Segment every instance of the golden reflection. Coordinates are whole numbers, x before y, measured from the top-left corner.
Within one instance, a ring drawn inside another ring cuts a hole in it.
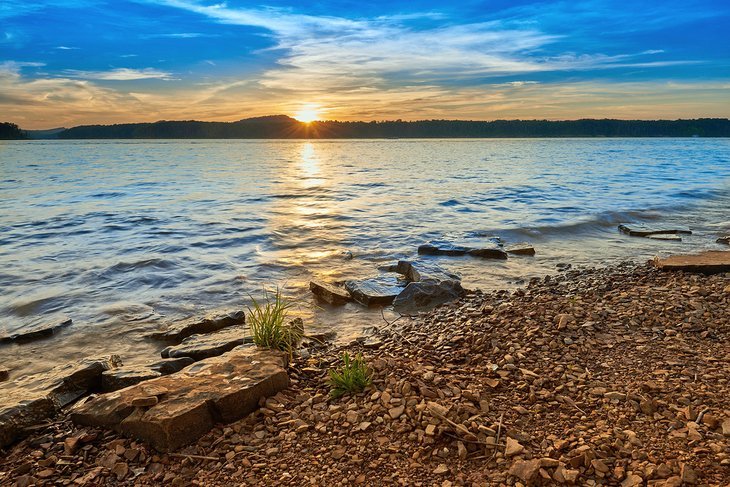
[[[300,163],[299,168],[301,172],[301,176],[298,178],[301,186],[305,188],[312,188],[324,184],[325,180],[319,177],[321,170],[321,164],[318,158],[314,144],[311,142],[304,142],[300,152]]]

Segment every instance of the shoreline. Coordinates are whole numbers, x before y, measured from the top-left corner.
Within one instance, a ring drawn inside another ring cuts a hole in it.
[[[171,454],[157,453],[149,446],[101,429],[75,426],[64,414],[9,449],[0,466],[0,482],[30,485],[31,477],[42,483],[64,479],[76,485],[116,484],[125,485],[245,485],[349,483],[368,485],[395,483],[411,485],[648,485],[726,485],[730,477],[730,341],[730,278],[727,273],[710,276],[659,271],[649,266],[624,263],[607,267],[562,272],[513,291],[471,292],[464,298],[412,319],[380,325],[369,343],[311,350],[308,359],[298,358],[289,366],[290,387],[266,400],[263,408],[237,422],[218,426],[191,445]],[[362,352],[374,373],[373,385],[363,393],[335,400],[328,397],[327,372],[343,351]]]

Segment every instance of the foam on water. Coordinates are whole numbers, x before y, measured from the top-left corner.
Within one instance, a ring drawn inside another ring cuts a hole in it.
[[[350,304],[341,309],[313,309],[306,283],[312,278],[336,280],[376,274],[378,264],[415,256],[418,245],[432,239],[485,239],[497,234],[507,241],[532,241],[539,254],[496,262],[470,258],[438,258],[441,265],[462,275],[465,287],[495,288],[518,285],[531,277],[552,273],[559,262],[599,266],[620,259],[642,260],[657,254],[716,247],[715,236],[730,232],[730,141],[726,139],[504,139],[496,140],[220,141],[58,141],[0,142],[0,329],[13,329],[64,314],[74,318],[74,324],[47,341],[0,348],[0,360],[16,369],[31,371],[87,355],[117,352],[129,363],[152,358],[159,346],[142,337],[168,319],[247,303],[249,294],[258,295],[264,285],[278,284],[303,301],[300,311],[314,329],[338,331],[343,339],[357,335],[362,326],[380,323],[381,315]],[[678,243],[626,237],[615,230],[619,222],[656,222],[693,227],[695,234]],[[356,257],[350,261],[342,258],[347,249]]]

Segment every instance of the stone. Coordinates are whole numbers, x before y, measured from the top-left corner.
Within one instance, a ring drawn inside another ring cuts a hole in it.
[[[110,392],[125,388],[140,382],[156,378],[163,375],[159,372],[152,369],[146,366],[124,366],[119,368],[105,371],[102,373],[101,390],[105,392]]]
[[[562,466],[558,466],[553,474],[553,478],[556,482],[561,483],[575,483],[580,473],[580,470],[569,469]]]
[[[2,368],[4,369],[0,369],[0,382],[6,381],[8,380],[10,375],[10,371],[8,369]]]
[[[528,460],[521,460],[519,459],[514,461],[509,470],[509,474],[516,477],[529,484],[535,480],[538,474],[540,467],[540,460],[536,459]]]
[[[725,418],[721,425],[722,430],[722,434],[726,437],[730,437],[730,417],[726,418]]]
[[[71,420],[81,425],[111,428],[126,436],[146,441],[158,450],[170,451],[194,441],[207,432],[217,423],[229,423],[242,418],[257,409],[260,397],[269,397],[288,387],[289,381],[286,369],[286,353],[252,347],[239,347],[223,355],[202,360],[176,373],[140,383],[119,391],[98,395],[74,406],[71,411]],[[155,396],[159,403],[146,408],[137,408],[132,404],[137,398]]]
[[[637,474],[629,473],[626,477],[621,483],[621,487],[632,487],[639,486],[643,485],[643,478]]]
[[[520,444],[517,440],[508,437],[506,441],[506,445],[505,454],[508,457],[514,456],[519,454],[524,451],[524,446]]]
[[[176,358],[187,357],[196,361],[223,354],[241,345],[248,343],[253,343],[251,337],[246,337],[247,329],[242,326],[233,326],[208,334],[196,334],[183,339],[179,345],[175,345],[165,348],[161,353],[162,358]]]
[[[434,469],[433,474],[438,475],[443,475],[448,473],[449,469],[447,465],[442,463],[443,464],[440,464]]]
[[[387,306],[391,304],[395,298],[403,289],[403,284],[394,276],[382,275],[366,279],[346,281],[345,286],[347,290],[355,301],[365,306]]]
[[[139,397],[135,398],[131,401],[131,405],[135,407],[147,407],[156,405],[159,401],[158,396],[149,396],[145,397]]]
[[[418,247],[418,255],[434,255],[457,256],[465,255],[472,249],[469,247],[452,244],[452,243],[441,241],[433,241]]]
[[[645,237],[659,235],[679,235],[683,234],[691,236],[692,232],[689,228],[683,227],[676,227],[656,225],[638,224],[631,224],[623,223],[618,225],[618,228],[621,232],[631,236]]]
[[[194,363],[194,359],[187,357],[180,357],[178,358],[166,358],[149,365],[150,369],[160,372],[163,375],[168,375],[177,372]]]
[[[718,238],[716,241],[716,243],[727,245],[730,245],[730,236],[725,236]]]
[[[204,318],[192,317],[177,321],[169,324],[165,330],[151,334],[150,337],[161,340],[172,341],[178,343],[185,338],[195,334],[211,333],[230,326],[241,325],[245,324],[245,314],[242,310],[238,310],[220,315],[212,315]]]
[[[516,243],[507,245],[504,249],[507,253],[516,255],[533,256],[537,253],[534,248],[531,244],[524,242],[520,243]]]
[[[445,270],[433,263],[428,262],[416,261],[400,260],[396,267],[396,272],[402,275],[410,282],[431,282],[454,281],[460,281],[460,276]]]
[[[686,484],[693,485],[697,483],[698,477],[696,471],[686,464],[682,464],[680,470],[680,477],[683,483]]]
[[[394,407],[390,409],[389,409],[388,413],[393,420],[398,419],[403,414],[405,410],[405,406],[401,405],[401,406]]]
[[[655,258],[653,262],[658,269],[669,271],[678,271],[693,272],[707,274],[721,273],[730,271],[730,251],[708,251],[697,254],[689,255],[674,255],[663,259]]]
[[[475,257],[485,258],[490,259],[501,259],[503,260],[508,258],[507,252],[499,246],[495,245],[496,246],[472,249],[468,252],[468,255]]]
[[[71,325],[73,319],[66,317],[61,317],[54,321],[47,323],[40,323],[32,325],[26,325],[10,330],[5,334],[0,337],[0,344],[19,343],[25,343],[50,337],[57,333],[61,329]]]
[[[333,285],[318,281],[310,281],[310,289],[312,293],[320,299],[332,305],[342,305],[353,300],[346,289]]]
[[[429,281],[425,282],[410,282],[400,294],[394,299],[393,304],[395,310],[401,313],[406,314],[413,312],[427,310],[444,303],[456,300],[464,295],[465,291],[462,287],[459,281],[450,281],[433,282]]]
[[[120,357],[113,355],[111,357],[95,359],[88,358],[69,364],[56,367],[43,374],[16,378],[13,382],[0,385],[0,396],[2,400],[0,407],[0,447],[7,446],[24,435],[25,429],[42,422],[90,391],[100,388],[102,372],[121,365]]]

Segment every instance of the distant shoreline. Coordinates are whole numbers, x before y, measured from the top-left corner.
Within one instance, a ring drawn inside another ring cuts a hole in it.
[[[462,139],[485,138],[592,138],[629,137],[633,138],[700,137],[730,137],[730,119],[711,118],[679,120],[638,120],[590,119],[555,121],[541,120],[505,120],[483,121],[446,120],[358,122],[334,121],[319,121],[304,123],[284,115],[271,116],[245,119],[235,122],[168,121],[106,125],[91,125],[43,130],[25,130],[16,138],[77,140],[96,139],[317,139]]]

